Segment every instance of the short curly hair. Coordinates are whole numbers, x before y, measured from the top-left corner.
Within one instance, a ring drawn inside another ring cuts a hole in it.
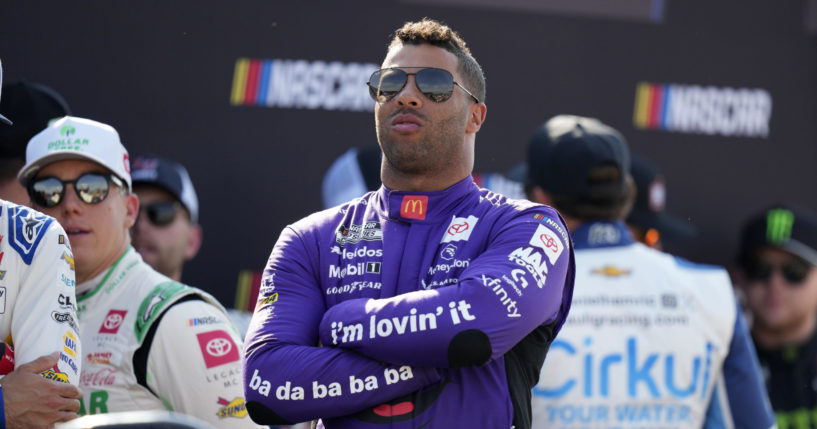
[[[459,34],[443,23],[428,18],[415,22],[407,22],[400,28],[396,30],[393,38],[388,48],[389,51],[394,48],[403,44],[419,45],[428,44],[442,48],[455,55],[458,60],[458,71],[465,80],[464,85],[483,103],[486,96],[486,85],[483,70],[471,53],[465,42]]]

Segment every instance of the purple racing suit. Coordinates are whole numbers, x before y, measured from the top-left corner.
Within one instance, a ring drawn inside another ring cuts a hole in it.
[[[444,191],[420,193],[395,192],[385,187],[343,205],[311,215],[283,230],[264,271],[258,303],[245,341],[244,386],[249,414],[259,424],[283,424],[321,418],[326,428],[530,428],[530,395],[548,348],[567,317],[572,295],[574,272],[573,250],[562,219],[553,208],[505,197],[477,187],[470,176]]]

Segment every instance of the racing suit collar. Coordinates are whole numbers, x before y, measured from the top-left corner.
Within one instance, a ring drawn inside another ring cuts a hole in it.
[[[134,263],[123,263],[123,261],[133,259],[134,256],[141,261],[141,258],[138,253],[134,250],[132,246],[128,246],[126,250],[108,270],[87,281],[76,286],[76,295],[77,302],[83,301],[97,294],[102,287],[106,284],[108,280],[118,267],[123,266],[132,267]]]
[[[449,221],[454,210],[468,197],[479,198],[478,186],[474,183],[472,175],[468,175],[466,178],[446,189],[441,191],[425,192],[410,192],[391,190],[383,184],[377,192],[378,202],[377,206],[381,214],[391,219],[414,223],[433,223],[444,220]]]
[[[622,221],[590,221],[583,223],[571,233],[574,243],[574,249],[581,249],[612,247],[629,245],[634,243],[632,236],[626,224]]]

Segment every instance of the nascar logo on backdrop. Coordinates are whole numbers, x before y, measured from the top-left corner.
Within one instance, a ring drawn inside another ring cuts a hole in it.
[[[373,111],[374,101],[370,98],[366,84],[372,72],[379,68],[376,64],[366,63],[349,63],[299,60],[239,58],[235,64],[230,104],[265,107],[360,111]]]
[[[768,137],[772,109],[772,98],[768,91],[758,88],[739,88],[639,82],[636,89],[634,113],[634,124],[636,128],[695,134],[717,135],[740,137]]]

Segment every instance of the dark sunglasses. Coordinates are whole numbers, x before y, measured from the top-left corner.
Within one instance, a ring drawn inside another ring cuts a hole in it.
[[[148,219],[153,226],[163,227],[168,225],[174,221],[178,212],[181,207],[180,203],[176,202],[157,202],[146,205],[140,207],[140,216],[142,212],[146,213]]]
[[[45,177],[34,180],[30,183],[27,189],[29,195],[33,202],[40,206],[49,208],[57,206],[64,199],[66,186],[68,184],[72,184],[76,193],[80,200],[88,204],[98,204],[105,200],[108,195],[110,187],[110,181],[122,189],[124,183],[117,177],[111,174],[99,173],[84,173],[74,180],[62,180],[56,177]]]
[[[455,85],[459,87],[479,104],[480,100],[459,83],[454,80],[452,74],[444,69],[434,68],[423,68],[415,73],[408,73],[398,68],[385,68],[374,72],[367,83],[371,97],[378,102],[386,102],[390,100],[402,90],[406,84],[410,75],[415,76],[415,84],[420,92],[429,99],[438,103],[445,102],[452,96]]]
[[[782,265],[773,265],[762,262],[754,262],[745,267],[746,274],[749,279],[758,281],[767,282],[769,281],[774,271],[779,270],[788,284],[792,286],[799,286],[805,279],[808,275],[811,269],[811,265],[805,262],[797,261]]]

